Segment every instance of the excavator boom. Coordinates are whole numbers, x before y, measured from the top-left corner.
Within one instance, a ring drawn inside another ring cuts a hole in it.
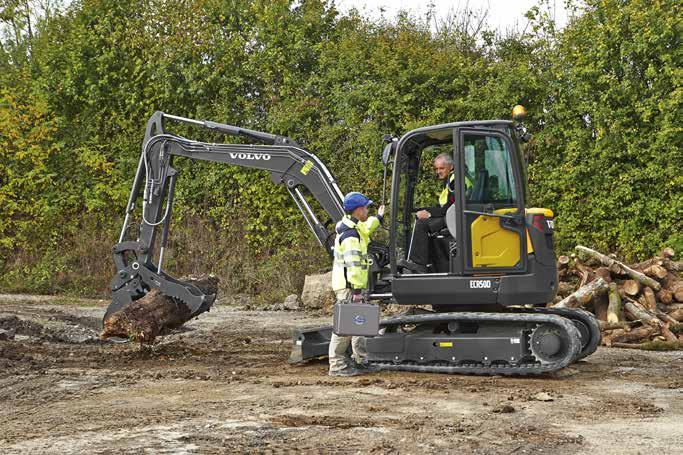
[[[156,112],[148,121],[140,158],[127,206],[119,241],[112,250],[117,271],[111,283],[113,300],[105,315],[105,319],[129,303],[140,298],[153,288],[158,288],[163,294],[187,305],[193,316],[208,310],[216,296],[205,295],[195,286],[175,279],[163,271],[163,258],[168,239],[176,181],[179,173],[173,166],[174,157],[222,163],[269,171],[272,183],[284,185],[319,243],[332,255],[333,236],[327,227],[343,217],[342,194],[335,180],[327,168],[317,157],[286,137],[214,122],[197,120]],[[257,144],[211,143],[188,139],[168,132],[165,127],[168,121],[185,123],[228,135],[242,137],[262,143]],[[142,192],[142,203],[140,228],[136,240],[127,240],[130,221]],[[317,201],[330,219],[321,222],[307,199],[308,194]],[[156,239],[160,229],[161,235],[158,257],[155,250]]]

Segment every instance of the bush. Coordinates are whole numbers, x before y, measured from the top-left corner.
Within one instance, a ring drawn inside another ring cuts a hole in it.
[[[531,113],[528,124],[535,137],[529,148],[532,203],[556,211],[558,247],[567,251],[579,242],[626,256],[648,255],[668,244],[682,251],[683,196],[681,115],[680,6],[672,0],[588,0],[566,28],[558,33],[540,7],[530,10],[531,34],[499,36],[488,29],[473,37],[462,23],[454,22],[433,33],[426,21],[404,15],[392,23],[339,14],[330,1],[294,1],[198,0],[190,2],[83,0],[42,18],[29,33],[24,18],[7,7],[0,18],[6,26],[0,50],[0,261],[2,290],[106,295],[112,271],[109,248],[116,241],[147,118],[155,111],[214,120],[291,136],[326,162],[345,191],[362,190],[376,200],[381,194],[381,138],[384,133],[400,134],[418,126],[460,120],[509,117],[510,106],[523,102]],[[259,293],[264,300],[279,299],[301,286],[303,273],[330,265],[325,253],[318,251],[284,189],[272,185],[266,174],[243,169],[176,160],[180,175],[167,267],[176,274],[212,271],[222,277],[224,291]],[[181,127],[178,132],[197,139],[224,140],[220,137]]]

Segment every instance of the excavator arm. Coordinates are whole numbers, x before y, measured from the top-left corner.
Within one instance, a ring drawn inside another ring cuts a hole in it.
[[[119,241],[113,248],[114,261],[117,271],[111,283],[112,301],[103,319],[155,288],[178,303],[186,305],[193,317],[208,310],[215,299],[215,295],[206,295],[194,285],[177,280],[164,272],[162,267],[164,254],[168,239],[176,182],[179,173],[173,166],[174,157],[178,157],[228,164],[269,171],[271,180],[274,184],[283,184],[301,212],[309,227],[320,244],[332,255],[332,234],[327,227],[341,219],[344,214],[342,204],[343,196],[334,178],[318,157],[302,148],[290,138],[214,122],[191,119],[155,112],[148,122],[136,174],[128,202]],[[208,143],[192,140],[166,132],[166,121],[182,122],[229,135],[244,137],[261,144]],[[137,240],[126,240],[130,222],[141,194],[142,202],[140,227]],[[316,199],[329,218],[326,222],[320,221],[306,199],[307,193]],[[156,236],[160,233],[161,237],[157,243]],[[155,247],[158,243],[158,256]]]

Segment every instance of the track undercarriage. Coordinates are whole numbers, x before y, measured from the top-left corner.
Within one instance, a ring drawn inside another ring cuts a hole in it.
[[[595,351],[600,341],[599,327],[591,315],[580,310],[533,308],[510,308],[508,312],[500,313],[470,312],[426,312],[422,314],[402,315],[381,321],[381,335],[367,339],[368,361],[383,370],[388,370],[483,375],[535,375],[549,373],[563,368]],[[296,332],[291,361],[302,361],[326,354],[326,345],[332,330],[328,327]]]

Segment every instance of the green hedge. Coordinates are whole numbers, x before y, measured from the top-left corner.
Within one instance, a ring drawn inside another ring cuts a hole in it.
[[[455,23],[435,34],[424,21],[404,15],[393,22],[367,20],[354,13],[342,16],[329,1],[285,1],[197,0],[193,1],[83,0],[34,24],[30,35],[21,14],[4,5],[0,19],[5,25],[0,52],[0,271],[0,289],[103,295],[113,269],[109,258],[136,165],[145,122],[155,110],[289,135],[320,156],[336,176],[343,191],[364,190],[376,199],[381,193],[380,139],[383,133],[398,134],[426,124],[472,119],[508,118],[511,105],[525,103],[534,140],[528,147],[532,204],[554,209],[560,249],[567,250],[580,242],[630,258],[652,254],[666,244],[683,251],[683,169],[681,118],[680,6],[676,1],[589,0],[564,30],[557,32],[540,7],[529,12],[532,26],[526,34],[503,36],[487,31],[474,38]],[[228,291],[262,294],[264,299],[277,299],[301,285],[303,273],[328,266],[325,254],[318,254],[303,222],[284,190],[272,185],[264,174],[239,168],[177,161],[181,169],[169,266],[178,273],[214,271]],[[221,140],[196,131],[182,130],[193,137]]]

